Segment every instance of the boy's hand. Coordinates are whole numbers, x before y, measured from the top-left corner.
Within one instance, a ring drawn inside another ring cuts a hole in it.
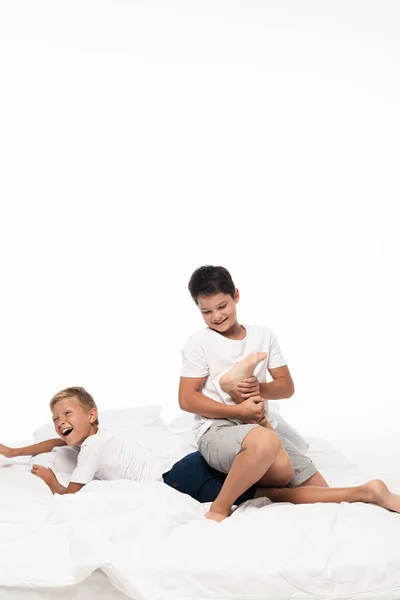
[[[34,464],[32,467],[31,472],[35,475],[44,480],[49,487],[53,494],[73,494],[79,491],[85,485],[78,483],[69,483],[67,488],[60,484],[55,475],[53,471],[49,468],[39,465]]]
[[[55,475],[53,471],[49,468],[45,467],[41,465],[34,464],[32,467],[31,472],[46,482],[48,486],[52,489],[54,484],[57,480]]]
[[[0,444],[0,455],[2,455],[8,458],[12,458],[16,455],[14,453],[14,449],[6,446],[2,444]]]
[[[245,379],[238,381],[236,385],[237,387],[237,393],[245,400],[246,400],[252,397],[260,395],[260,385],[258,380],[256,376],[252,376]]]
[[[239,406],[238,404],[238,408],[240,415],[240,419],[245,423],[260,423],[265,417],[265,404],[264,400],[260,396],[256,396],[243,401]]]

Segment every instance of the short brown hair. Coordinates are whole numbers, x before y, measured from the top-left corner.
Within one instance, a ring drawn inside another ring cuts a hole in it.
[[[197,305],[199,295],[210,296],[220,293],[229,294],[233,299],[235,295],[235,286],[231,276],[228,270],[221,266],[204,265],[195,270],[191,276],[188,286],[191,296]]]
[[[76,397],[82,407],[88,411],[92,409],[97,409],[97,406],[91,394],[90,394],[82,387],[70,387],[60,391],[54,395],[50,402],[50,410],[54,410],[53,409],[56,403],[62,399],[72,397]],[[99,425],[98,418],[94,423],[95,425]]]

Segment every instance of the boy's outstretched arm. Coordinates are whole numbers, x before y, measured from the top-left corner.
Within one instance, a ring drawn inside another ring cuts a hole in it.
[[[20,456],[34,456],[43,453],[51,452],[55,447],[61,446],[65,446],[66,444],[62,439],[58,438],[46,440],[45,441],[19,448],[13,448],[0,444],[0,454],[8,458],[12,458]]]
[[[32,473],[45,481],[49,487],[53,494],[70,494],[78,492],[85,485],[82,484],[70,482],[67,487],[61,485],[57,479],[54,473],[50,468],[44,467],[40,465],[33,465],[31,471]]]

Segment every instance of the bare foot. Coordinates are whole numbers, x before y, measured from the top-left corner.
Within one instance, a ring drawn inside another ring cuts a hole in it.
[[[206,518],[217,522],[221,522],[222,521],[230,515],[222,513],[221,513],[213,511],[208,511],[205,515]]]
[[[222,389],[226,392],[230,394],[234,393],[236,390],[235,384],[240,380],[253,375],[255,367],[266,358],[267,354],[264,352],[256,352],[249,355],[237,363],[226,373],[220,378],[219,382]]]
[[[363,486],[366,490],[368,494],[369,499],[368,501],[384,508],[391,511],[395,512],[400,513],[400,495],[390,492],[386,485],[383,481],[377,479],[371,481],[367,483]]]

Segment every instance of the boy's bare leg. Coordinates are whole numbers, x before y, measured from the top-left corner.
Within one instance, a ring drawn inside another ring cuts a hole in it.
[[[260,487],[256,492],[255,497],[267,497],[274,502],[289,502],[294,504],[323,503],[359,502],[372,503],[395,512],[400,512],[400,496],[389,491],[386,485],[383,481],[377,479],[360,486],[353,487],[335,488],[311,486],[301,486],[294,488],[264,488]]]
[[[233,398],[237,402],[242,402],[243,398],[237,393],[236,386],[237,382],[253,375],[256,366],[266,358],[267,354],[264,352],[256,352],[247,356],[242,360],[234,365],[230,370],[221,377],[219,381],[221,388]]]
[[[239,362],[220,378],[219,382],[223,390],[228,393],[235,402],[239,404],[244,400],[240,393],[237,390],[237,383],[252,376],[255,368],[260,362],[266,358],[267,354],[264,352],[256,352],[249,355]],[[274,430],[265,417],[258,423],[262,426],[274,431]],[[261,397],[256,394],[253,399],[257,398],[261,401]]]
[[[219,494],[212,504],[206,517],[217,521],[221,521],[229,516],[230,510],[235,500],[253,484],[260,481],[261,485],[268,486],[286,485],[293,478],[293,466],[278,437],[275,433],[261,427],[256,427],[247,434],[242,443],[242,450],[235,458]]]
[[[310,486],[325,487],[329,487],[329,486],[327,482],[319,471],[317,471],[317,472],[304,482],[300,484],[296,487]]]

